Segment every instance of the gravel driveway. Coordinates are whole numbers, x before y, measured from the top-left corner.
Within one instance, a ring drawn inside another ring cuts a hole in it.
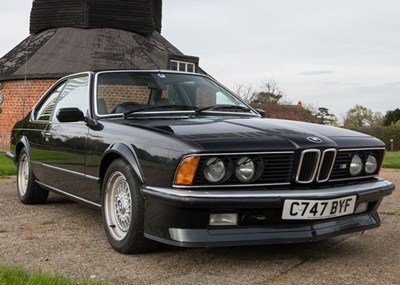
[[[40,269],[47,272],[57,273],[77,279],[90,278],[97,280],[106,280],[113,284],[275,284],[400,284],[400,195],[398,189],[390,196],[385,199],[380,209],[382,224],[380,228],[368,231],[363,234],[348,235],[315,243],[303,244],[201,249],[185,249],[170,247],[164,247],[154,253],[138,255],[122,255],[111,249],[104,234],[101,221],[100,211],[77,204],[56,196],[51,195],[48,203],[44,205],[29,206],[20,204],[16,195],[15,178],[0,180],[0,264],[20,266],[29,269]],[[380,174],[400,187],[400,170],[384,170]]]

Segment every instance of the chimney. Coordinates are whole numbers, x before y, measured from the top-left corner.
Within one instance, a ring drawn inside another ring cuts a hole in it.
[[[303,108],[302,103],[301,101],[298,101],[297,106],[298,108],[302,109]]]

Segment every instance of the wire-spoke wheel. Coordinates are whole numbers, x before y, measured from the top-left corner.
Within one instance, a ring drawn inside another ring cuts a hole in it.
[[[115,240],[120,241],[124,239],[128,231],[131,224],[132,214],[132,199],[130,193],[130,189],[129,185],[126,180],[125,176],[120,172],[116,170],[110,177],[107,181],[106,187],[107,191],[105,194],[104,201],[105,221],[109,229],[110,233]]]
[[[49,192],[46,190],[41,188],[35,181],[35,177],[32,171],[29,157],[27,153],[25,148],[21,150],[19,155],[17,169],[17,190],[20,201],[25,204],[38,204],[46,202]]]
[[[132,167],[123,160],[119,159],[113,162],[107,170],[102,187],[102,214],[105,231],[108,239],[112,247],[116,250],[123,253],[138,253],[151,250],[153,246],[153,242],[144,237],[144,203],[139,184],[136,178]]]

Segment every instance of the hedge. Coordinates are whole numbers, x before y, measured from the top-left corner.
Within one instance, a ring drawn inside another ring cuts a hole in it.
[[[378,138],[383,141],[386,145],[386,150],[400,151],[400,127],[390,126],[386,127],[382,127],[379,126],[375,127],[364,127],[354,128],[353,130],[367,134]],[[393,148],[392,150],[392,146],[391,139],[393,139]]]

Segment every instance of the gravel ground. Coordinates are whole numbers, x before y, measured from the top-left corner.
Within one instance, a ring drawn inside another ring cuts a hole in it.
[[[0,180],[0,264],[5,265],[21,266],[27,269],[40,269],[46,272],[57,273],[77,280],[82,279],[106,280],[111,284],[255,284],[265,285],[296,284],[400,284],[400,248],[398,244],[400,237],[400,195],[398,190],[385,199],[380,209],[382,224],[380,228],[368,231],[363,234],[352,234],[315,243],[290,245],[254,246],[250,247],[186,249],[170,247],[163,247],[155,253],[136,255],[122,255],[111,249],[104,234],[99,211],[69,201],[51,194],[49,201],[46,205],[29,206],[20,204],[16,195],[15,178]],[[400,186],[400,170],[384,169],[380,175]]]

